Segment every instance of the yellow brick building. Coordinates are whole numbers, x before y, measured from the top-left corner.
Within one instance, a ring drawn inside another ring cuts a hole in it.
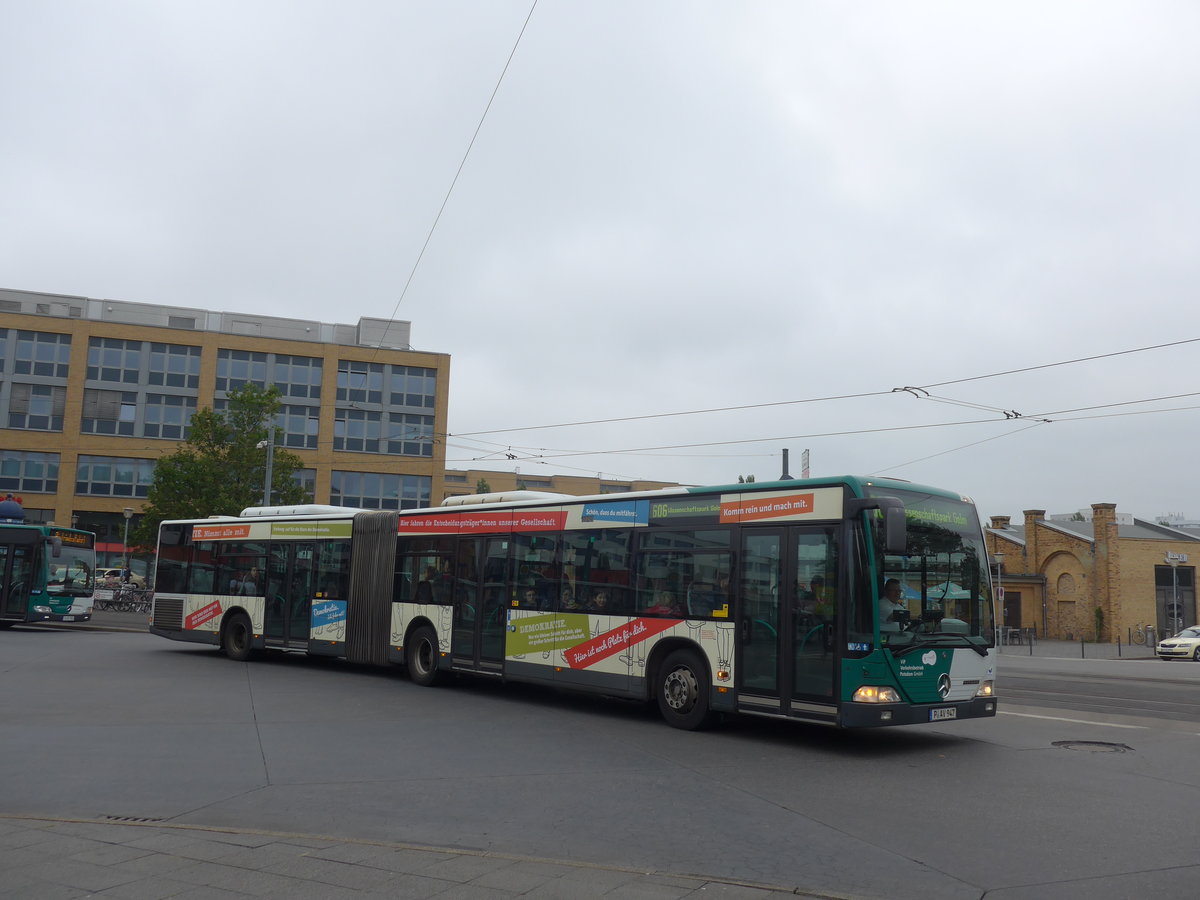
[[[283,394],[276,444],[303,459],[301,479],[316,503],[388,509],[411,508],[439,503],[443,492],[450,356],[410,349],[410,323],[361,317],[354,325],[0,289],[0,494],[20,495],[30,521],[77,525],[97,533],[102,564],[113,565],[121,558],[128,508],[135,517],[146,496],[156,459],[175,451],[186,437],[191,415],[203,407],[222,409],[228,392],[246,382],[279,386]]]
[[[1117,641],[1127,642],[1136,626],[1154,626],[1158,635],[1172,634],[1183,627],[1197,623],[1195,563],[1200,551],[1200,535],[1116,512],[1115,504],[1097,503],[1075,515],[1046,517],[1046,510],[1025,510],[1022,524],[1014,525],[1009,516],[993,516],[985,533],[994,571],[999,568],[1004,594],[1000,620],[1005,626],[1032,629],[1040,636],[1057,639]]]

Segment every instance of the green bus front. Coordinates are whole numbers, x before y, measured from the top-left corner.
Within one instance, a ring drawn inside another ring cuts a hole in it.
[[[41,621],[84,622],[91,618],[95,581],[95,536],[89,532],[43,525],[0,525],[0,629],[16,624]]]

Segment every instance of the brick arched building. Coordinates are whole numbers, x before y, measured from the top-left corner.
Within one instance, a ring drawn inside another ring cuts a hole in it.
[[[998,567],[1005,597],[999,614],[1002,625],[1030,629],[1047,638],[1125,641],[1137,625],[1153,625],[1160,635],[1173,633],[1182,627],[1197,623],[1195,564],[1200,555],[1200,535],[1116,513],[1116,504],[1098,503],[1075,515],[1046,517],[1045,510],[1026,510],[1021,525],[1013,525],[1009,516],[993,516],[985,533],[994,573]]]

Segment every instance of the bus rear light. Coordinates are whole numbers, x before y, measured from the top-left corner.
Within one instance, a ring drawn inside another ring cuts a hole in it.
[[[730,671],[723,669],[718,669],[716,672],[716,677],[718,681],[728,681],[730,677]]]
[[[901,701],[897,691],[893,687],[865,685],[860,687],[855,692],[852,701],[862,703],[897,703]]]

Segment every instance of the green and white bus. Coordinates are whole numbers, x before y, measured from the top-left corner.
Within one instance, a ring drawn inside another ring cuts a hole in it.
[[[8,628],[16,624],[48,621],[83,622],[91,619],[95,582],[95,535],[90,532],[50,525],[26,524],[24,511],[11,494],[0,502],[0,628]]]
[[[978,516],[970,500],[958,494],[890,479],[838,477],[585,497],[520,492],[452,498],[440,508],[395,512],[309,506],[247,509],[239,516],[161,524],[151,631],[166,638],[219,645],[234,660],[272,649],[340,657],[356,662],[405,665],[417,684],[432,685],[453,674],[467,674],[653,701],[671,726],[699,729],[720,713],[742,713],[854,728],[995,716],[993,595]],[[901,600],[882,617],[884,589]]]

